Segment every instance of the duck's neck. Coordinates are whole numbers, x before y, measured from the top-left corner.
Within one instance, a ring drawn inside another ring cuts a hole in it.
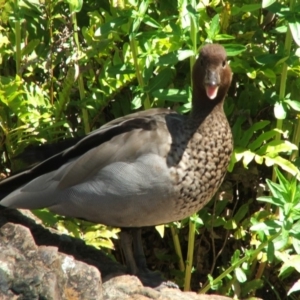
[[[226,93],[219,92],[216,98],[212,100],[207,97],[205,91],[196,92],[198,91],[194,89],[192,96],[192,106],[191,117],[194,118],[198,119],[199,118],[203,118],[210,114],[214,111],[223,111],[223,106],[224,100]]]

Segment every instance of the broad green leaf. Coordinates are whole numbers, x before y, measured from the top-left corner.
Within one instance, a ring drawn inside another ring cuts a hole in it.
[[[295,20],[294,22],[289,22],[289,27],[291,31],[293,38],[296,44],[300,47],[300,22],[299,22]]]
[[[258,150],[257,153],[261,155],[266,154],[271,157],[277,156],[276,155],[281,152],[289,152],[295,150],[297,150],[297,146],[286,140],[273,140],[267,143]]]
[[[276,54],[261,54],[263,55],[259,55],[255,57],[254,58],[254,59],[258,64],[263,65],[269,65],[269,67],[273,67],[279,62],[283,62],[288,59],[288,55],[287,57],[283,57],[282,55]]]
[[[272,83],[273,84],[277,83],[276,82],[276,75],[274,71],[272,69],[268,68],[264,68],[261,70],[259,71],[265,75],[263,76],[266,76]]]
[[[257,223],[251,226],[250,229],[252,231],[257,231],[272,230],[281,228],[282,226],[281,222],[274,220],[267,220],[269,221],[261,222]]]
[[[167,87],[171,82],[174,76],[174,74],[173,70],[169,68],[166,68],[159,72],[157,76],[152,77],[149,81],[148,85],[145,88],[145,92],[147,92],[151,93],[154,91],[162,89]],[[168,99],[163,99],[166,100]]]
[[[224,47],[228,56],[235,56],[242,53],[242,52],[246,51],[246,47],[244,45],[238,44],[224,44]]]
[[[271,165],[276,164],[279,166],[284,170],[295,176],[297,175],[297,178],[300,178],[298,168],[292,163],[288,160],[280,156],[272,157],[264,156],[266,162],[268,161],[269,166],[273,166]]]

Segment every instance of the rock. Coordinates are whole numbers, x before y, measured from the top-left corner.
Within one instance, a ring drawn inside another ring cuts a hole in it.
[[[44,227],[35,220],[27,210],[25,214],[15,210],[0,210],[0,300],[33,300],[37,299],[50,300],[155,300],[226,300],[231,298],[213,295],[201,295],[191,292],[183,292],[178,289],[170,288],[163,285],[155,289],[143,286],[139,279],[135,276],[125,275],[125,267],[108,258],[103,252],[85,244],[80,240],[64,235],[59,234],[53,230]]]
[[[99,271],[94,267],[76,260],[72,257],[58,252],[57,247],[49,246],[37,246],[29,229],[23,226],[10,223],[3,225],[0,231],[1,235],[0,244],[0,291],[1,299],[13,299],[17,296],[22,296],[21,299],[50,299],[96,299],[102,299],[102,294],[101,277]]]

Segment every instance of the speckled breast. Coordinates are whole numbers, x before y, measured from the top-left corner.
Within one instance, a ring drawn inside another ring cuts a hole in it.
[[[189,140],[180,145],[186,144],[185,148],[182,152],[182,156],[177,166],[171,167],[171,175],[175,188],[175,192],[177,195],[176,212],[174,211],[177,220],[182,219],[200,210],[203,206],[209,202],[220,186],[225,176],[232,152],[233,146],[231,130],[225,115],[211,115],[206,118],[198,129]]]

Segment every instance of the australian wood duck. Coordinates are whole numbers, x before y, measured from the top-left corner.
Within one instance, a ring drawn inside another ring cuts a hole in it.
[[[5,207],[34,209],[45,208],[62,215],[84,219],[94,222],[133,230],[133,245],[127,230],[122,231],[121,240],[129,272],[134,274],[147,273],[140,237],[140,227],[167,223],[185,218],[198,211],[211,199],[221,184],[226,172],[233,146],[231,130],[223,110],[223,102],[231,82],[231,70],[227,62],[225,50],[220,44],[209,44],[203,47],[193,69],[193,78],[192,111],[188,117],[167,109],[152,109],[131,114],[113,121],[92,132],[71,147],[53,156],[34,167],[0,182],[0,204]]]

